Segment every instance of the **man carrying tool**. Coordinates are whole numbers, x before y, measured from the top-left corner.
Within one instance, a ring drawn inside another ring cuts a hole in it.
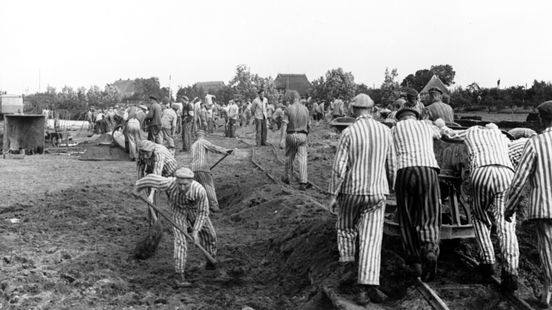
[[[188,97],[184,96],[183,98],[182,117],[182,138],[183,146],[182,151],[186,152],[190,150],[192,142],[192,135],[194,124],[194,108],[193,104],[189,101]]]
[[[148,140],[159,144],[163,144],[163,138],[161,130],[162,123],[161,122],[162,113],[162,109],[159,103],[158,104],[158,99],[154,96],[149,96],[150,104],[149,111],[145,118],[148,135]]]
[[[443,120],[438,120],[443,134],[451,138],[463,140],[467,147],[470,163],[472,194],[473,199],[471,208],[476,239],[479,245],[483,262],[479,265],[481,274],[488,277],[494,275],[495,254],[491,238],[491,229],[492,225],[496,226],[498,241],[503,260],[501,289],[507,293],[512,293],[518,289],[518,272],[519,254],[518,243],[515,231],[515,220],[511,223],[505,221],[504,212],[506,193],[514,175],[514,170],[509,157],[508,148],[511,142],[498,128],[495,124],[489,124],[484,127],[480,126],[474,126],[464,130],[452,130],[444,126]]]
[[[358,274],[359,293],[356,300],[363,305],[371,301],[377,303],[385,301],[388,297],[378,289],[379,282],[382,238],[386,196],[393,187],[395,178],[395,152],[391,132],[388,127],[374,120],[370,115],[374,102],[367,94],[358,94],[353,101],[353,112],[357,118],[355,122],[347,128],[341,134],[332,168],[329,190],[333,195],[330,199],[329,206],[331,211],[337,209],[337,240],[340,257],[340,272],[346,274],[354,265],[356,249],[356,237],[359,237],[359,251]]]
[[[267,111],[268,100],[264,96],[264,89],[261,87],[258,92],[258,96],[254,100],[252,104],[251,109],[253,115],[255,119],[256,137],[256,146],[267,146],[267,132],[268,128]]]
[[[139,149],[139,143],[142,141],[141,136],[141,128],[146,115],[144,111],[145,111],[146,107],[141,105],[139,106],[134,106],[129,109],[128,115],[128,119],[124,130],[127,141],[128,139],[129,151],[129,155],[132,162],[138,159]]]
[[[515,223],[515,213],[522,208],[518,205],[521,200],[524,187],[528,180],[530,185],[530,203],[525,216],[525,220],[531,220],[536,226],[537,247],[544,272],[544,280],[539,307],[549,308],[552,291],[552,188],[552,167],[551,163],[552,153],[552,101],[546,101],[538,106],[539,115],[541,123],[545,128],[542,133],[529,139],[524,149],[521,160],[507,194],[504,216],[507,222]]]
[[[151,188],[166,192],[168,197],[171,208],[173,222],[185,232],[188,227],[192,228],[191,236],[195,244],[199,244],[214,258],[217,252],[216,245],[217,240],[215,230],[209,218],[209,211],[207,194],[203,186],[194,180],[194,174],[189,168],[181,168],[175,171],[174,177],[163,177],[155,174],[151,174],[137,181],[135,185],[134,194],[138,195],[139,191],[144,189]],[[192,284],[185,279],[185,267],[187,255],[187,244],[185,234],[174,226],[174,254],[175,270],[177,274],[176,284],[181,287],[190,287]],[[205,266],[207,270],[215,270],[217,266],[208,260]]]
[[[419,121],[420,115],[418,111],[410,108],[402,108],[396,114],[397,124],[392,128],[392,132],[397,159],[397,175],[395,186],[398,210],[398,217],[401,233],[403,247],[407,255],[406,260],[413,268],[416,277],[420,277],[425,283],[434,279],[436,271],[437,261],[439,254],[439,235],[441,223],[441,201],[438,175],[439,167],[435,157],[433,139],[440,139],[441,135],[438,127],[424,121]]]
[[[299,102],[300,96],[297,91],[290,91],[290,95],[293,99],[293,103],[285,109],[281,133],[280,149],[285,147],[285,151],[287,159],[285,166],[285,171],[283,181],[288,185],[293,175],[293,166],[296,156],[298,161],[300,184],[300,189],[304,190],[308,187],[307,162],[307,137],[310,127],[309,111],[303,104]]]
[[[191,145],[192,161],[192,170],[195,175],[195,180],[199,182],[206,190],[209,201],[209,207],[212,212],[216,212],[220,211],[210,167],[208,163],[208,153],[209,151],[221,154],[225,154],[225,158],[234,151],[215,145],[207,140],[205,138],[205,130],[198,130],[198,139]]]
[[[171,154],[175,155],[175,143],[173,137],[176,131],[177,127],[177,115],[174,109],[170,107],[166,106],[162,113],[161,121],[162,127],[163,141],[167,143],[167,147]],[[177,109],[179,107],[173,106]]]

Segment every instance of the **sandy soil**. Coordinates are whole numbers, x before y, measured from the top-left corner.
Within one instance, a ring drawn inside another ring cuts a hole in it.
[[[214,143],[237,150],[217,166],[213,172],[222,212],[212,215],[219,242],[219,271],[207,271],[203,268],[205,260],[199,251],[190,247],[187,274],[195,286],[188,289],[173,288],[172,233],[168,226],[155,256],[145,261],[135,260],[132,255],[135,244],[147,234],[146,207],[130,195],[136,177],[135,163],[120,161],[81,161],[74,156],[52,154],[27,156],[22,160],[0,160],[1,179],[0,190],[0,309],[147,309],[242,309],[247,306],[256,309],[333,309],[330,302],[321,292],[322,286],[335,287],[345,296],[354,292],[351,287],[337,287],[336,272],[338,254],[335,239],[335,218],[305,194],[324,204],[327,197],[315,188],[300,193],[296,182],[290,187],[278,186],[250,162],[254,138],[254,128],[250,126],[237,130],[242,140],[223,138],[220,130],[209,138]],[[463,267],[454,253],[460,251],[471,254],[475,253],[473,241],[444,243],[439,271],[441,276],[434,284],[454,309],[510,309],[503,299],[489,284],[481,284],[467,292],[457,287],[478,282],[476,273]],[[392,298],[382,307],[388,309],[430,309],[406,274],[397,239],[385,237],[382,264],[382,287]],[[310,137],[309,160],[309,179],[326,190],[330,166],[338,136],[324,126],[318,126]],[[523,276],[523,293],[529,300],[542,279],[530,224],[520,227]],[[255,158],[277,178],[283,175],[283,151],[268,146],[255,150]],[[176,158],[182,166],[190,163],[190,154],[180,152]],[[270,132],[269,142],[277,143],[279,133]],[[168,210],[166,201],[160,202],[161,209]],[[215,162],[220,155],[211,155],[211,162]]]

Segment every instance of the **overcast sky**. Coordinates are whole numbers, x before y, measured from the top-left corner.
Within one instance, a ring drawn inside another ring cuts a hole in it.
[[[42,91],[49,84],[59,89],[65,85],[74,87],[96,85],[102,87],[120,78],[159,77],[162,86],[168,86],[172,74],[172,88],[200,81],[220,80],[228,82],[233,76],[236,65],[245,64],[261,76],[275,76],[279,73],[306,73],[310,81],[322,75],[329,69],[340,67],[354,74],[356,82],[379,86],[382,82],[386,67],[398,69],[400,82],[408,74],[437,64],[451,64],[456,72],[455,84],[465,86],[474,81],[485,87],[495,86],[500,77],[502,86],[532,84],[533,79],[552,81],[552,48],[550,14],[552,10],[552,1],[441,1],[367,1],[304,1],[298,0],[258,1],[139,1],[97,0],[63,1],[62,0],[2,1],[0,12],[0,89],[13,93],[36,92],[39,86],[39,71]]]

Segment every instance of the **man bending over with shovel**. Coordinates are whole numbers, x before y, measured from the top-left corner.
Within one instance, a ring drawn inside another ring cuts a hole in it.
[[[191,238],[195,244],[203,248],[209,253],[212,259],[216,254],[216,234],[213,226],[209,218],[209,206],[206,192],[202,185],[194,180],[194,173],[188,168],[179,168],[174,174],[175,177],[163,177],[159,175],[150,174],[141,179],[136,182],[133,194],[138,195],[140,190],[149,188],[153,188],[167,193],[172,213],[172,220],[174,232],[174,252],[175,270],[178,276],[175,282],[179,287],[190,287],[191,283],[186,280],[184,275],[187,252],[186,231],[189,227],[193,229]],[[216,265],[209,259],[204,267],[208,270],[212,270],[216,269]]]
[[[210,168],[208,164],[208,151],[223,154],[225,154],[224,158],[233,152],[233,150],[224,148],[213,144],[205,139],[205,130],[198,130],[197,134],[198,136],[197,140],[191,145],[192,161],[192,169],[195,175],[195,180],[199,182],[206,190],[209,202],[209,207],[211,211],[216,212],[220,211],[213,180],[211,173],[211,169],[217,164]]]
[[[141,140],[139,148],[139,155],[137,163],[138,180],[148,174],[153,174],[166,177],[173,176],[177,168],[177,161],[169,150],[164,146],[148,140]],[[157,212],[150,209],[149,211],[150,225],[154,225],[157,220]],[[153,199],[155,191],[151,190],[149,194],[149,200],[152,204],[155,200]]]

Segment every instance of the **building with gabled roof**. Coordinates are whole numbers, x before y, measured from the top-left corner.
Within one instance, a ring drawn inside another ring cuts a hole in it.
[[[274,81],[277,91],[284,92],[288,90],[294,90],[298,91],[301,96],[304,97],[307,95],[312,85],[307,78],[305,74],[278,74]]]

